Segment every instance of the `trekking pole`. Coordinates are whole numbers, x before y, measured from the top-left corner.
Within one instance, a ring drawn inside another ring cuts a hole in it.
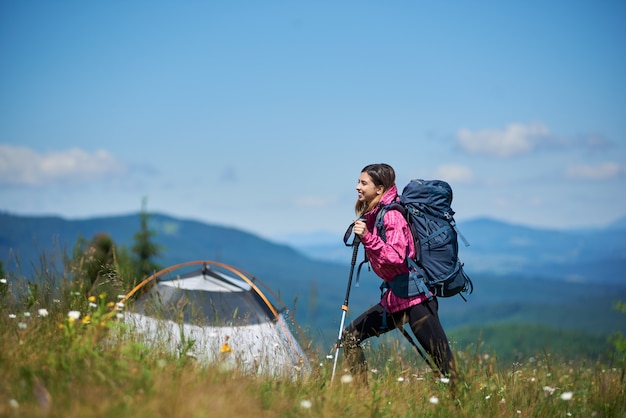
[[[336,345],[336,349],[331,377],[331,385],[334,379],[337,363],[339,351],[341,344],[342,337],[346,314],[348,309],[349,298],[353,274],[358,252],[358,247],[362,239],[356,234],[351,245],[353,246],[353,251],[349,276],[345,298],[342,307],[342,314],[339,329],[338,337]],[[347,245],[347,238],[351,233],[351,229],[354,225],[353,223],[343,240]]]

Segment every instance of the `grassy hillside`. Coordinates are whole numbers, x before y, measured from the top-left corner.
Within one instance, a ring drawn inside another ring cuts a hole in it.
[[[375,417],[437,417],[586,416],[619,417],[626,415],[626,386],[623,362],[611,364],[603,361],[572,361],[546,350],[532,361],[517,362],[500,368],[495,361],[499,354],[480,347],[454,348],[460,377],[452,381],[436,377],[412,351],[392,341],[377,347],[365,346],[368,359],[367,384],[347,371],[341,357],[336,378],[331,380],[333,359],[310,352],[313,373],[295,379],[242,373],[228,361],[231,351],[222,352],[222,361],[203,366],[185,354],[185,347],[172,353],[163,346],[140,343],[134,334],[116,317],[115,301],[76,295],[69,286],[54,299],[43,293],[16,299],[11,291],[12,283],[1,281],[0,286],[0,416],[23,417],[156,417],[187,418],[213,416],[244,417],[290,417],[303,416],[328,417],[364,416]],[[506,328],[494,329],[495,334],[506,333]],[[541,335],[542,330],[533,329],[534,334]]]

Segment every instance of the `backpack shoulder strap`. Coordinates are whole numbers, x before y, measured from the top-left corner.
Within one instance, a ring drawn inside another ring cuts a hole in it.
[[[405,218],[407,213],[405,207],[397,201],[395,201],[383,206],[382,206],[378,213],[376,218],[375,225],[378,234],[381,239],[386,243],[386,233],[384,221],[384,216],[388,210],[396,210],[400,212]]]
[[[415,226],[410,220],[410,214],[406,207],[398,201],[395,201],[387,205],[383,206],[377,215],[375,224],[379,237],[386,243],[386,234],[384,222],[384,215],[389,210],[398,210],[406,220],[410,230],[413,241],[415,252],[414,262],[419,262],[421,257],[420,246],[421,246],[418,232]],[[407,261],[409,258],[409,247],[407,247]]]

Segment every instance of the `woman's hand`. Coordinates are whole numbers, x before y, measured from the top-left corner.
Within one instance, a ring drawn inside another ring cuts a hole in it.
[[[361,238],[369,232],[367,228],[366,224],[363,220],[359,219],[354,222],[354,226],[353,229],[354,233],[360,237]]]

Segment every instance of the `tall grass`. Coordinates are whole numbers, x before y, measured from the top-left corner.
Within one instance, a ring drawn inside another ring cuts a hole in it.
[[[183,352],[173,353],[157,346],[149,347],[140,342],[118,317],[123,308],[110,293],[91,294],[76,289],[71,281],[48,277],[37,285],[9,276],[0,283],[0,416],[15,417],[294,417],[308,416],[329,417],[502,417],[525,416],[540,417],[581,416],[615,417],[626,416],[626,387],[623,367],[608,368],[601,363],[567,362],[544,353],[524,363],[514,363],[503,369],[498,367],[494,354],[480,353],[479,345],[455,351],[462,378],[454,385],[434,376],[415,353],[392,340],[365,349],[369,362],[368,383],[355,380],[345,372],[340,360],[339,373],[331,383],[332,359],[321,353],[312,353],[313,372],[307,379],[275,378],[249,374],[217,365],[201,366]]]

